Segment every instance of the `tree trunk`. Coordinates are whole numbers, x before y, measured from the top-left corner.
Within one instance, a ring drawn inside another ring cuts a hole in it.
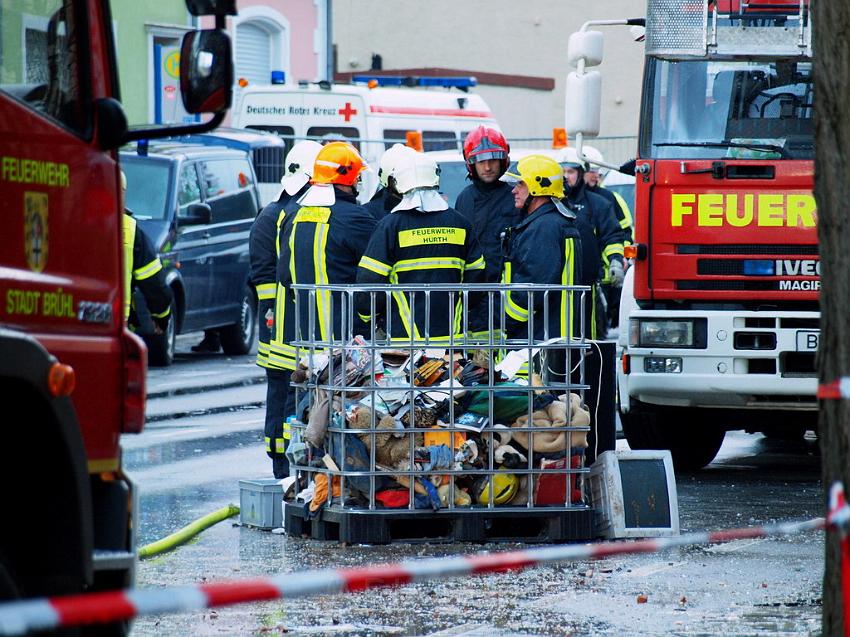
[[[819,381],[824,384],[850,374],[850,233],[850,116],[850,3],[846,0],[813,0],[815,64],[814,62],[816,147],[815,196],[817,201],[822,284],[820,301],[821,315],[821,333],[819,347]],[[819,430],[825,500],[832,482],[840,481],[850,490],[850,400],[826,400],[821,403]],[[826,542],[823,593],[823,635],[840,637],[844,634],[844,609],[842,604],[839,542],[837,532],[828,532]]]

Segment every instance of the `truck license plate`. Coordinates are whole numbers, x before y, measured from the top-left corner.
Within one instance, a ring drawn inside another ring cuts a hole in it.
[[[796,348],[798,352],[813,352],[818,350],[819,331],[797,331],[796,336]]]

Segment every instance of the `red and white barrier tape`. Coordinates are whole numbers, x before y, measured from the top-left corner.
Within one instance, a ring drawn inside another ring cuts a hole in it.
[[[309,571],[296,575],[285,573],[271,577],[151,590],[127,590],[25,600],[0,604],[0,635],[21,635],[30,631],[125,620],[140,616],[198,610],[240,603],[313,596],[322,594],[356,592],[372,588],[394,586],[459,576],[515,571],[547,564],[598,559],[619,555],[657,552],[688,545],[721,543],[735,540],[789,535],[826,528],[826,522],[822,517],[806,521],[720,531],[685,534],[677,537],[578,545],[560,545],[525,550],[419,560],[366,567]]]
[[[850,399],[850,377],[842,377],[831,382],[818,385],[817,392],[817,398],[823,400],[833,400]]]

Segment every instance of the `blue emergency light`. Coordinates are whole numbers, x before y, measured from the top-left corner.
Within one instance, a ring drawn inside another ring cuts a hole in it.
[[[271,70],[271,84],[285,84],[285,72],[281,70]]]
[[[373,81],[379,86],[404,86],[413,87],[417,86],[430,87],[457,88],[464,90],[477,85],[477,80],[474,76],[458,77],[436,77],[414,76],[372,75],[353,75],[352,81],[358,83],[369,83]]]
[[[743,274],[746,276],[773,276],[775,272],[774,262],[771,260],[749,259],[743,261]]]

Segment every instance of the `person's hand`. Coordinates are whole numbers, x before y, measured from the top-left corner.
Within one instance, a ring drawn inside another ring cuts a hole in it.
[[[154,334],[160,335],[166,332],[170,318],[170,314],[163,317],[153,317],[154,327]]]
[[[625,275],[625,271],[622,262],[618,259],[611,261],[609,265],[609,271],[608,273],[611,284],[615,287],[622,287]]]

